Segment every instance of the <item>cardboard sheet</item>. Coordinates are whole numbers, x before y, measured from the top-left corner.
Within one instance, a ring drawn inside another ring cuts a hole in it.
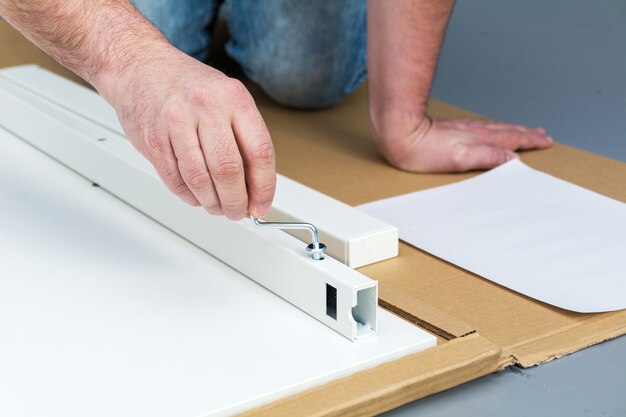
[[[374,202],[360,206],[362,210],[399,227],[401,239],[439,257],[506,287],[555,306],[579,312],[594,312],[611,311],[626,308],[626,204],[590,191],[528,167],[522,162],[516,160],[474,178],[449,185]]]
[[[122,416],[135,417],[231,415],[434,346],[436,338],[383,310],[379,311],[379,336],[355,344],[270,292],[26,144],[0,128],[0,323],[0,416]]]

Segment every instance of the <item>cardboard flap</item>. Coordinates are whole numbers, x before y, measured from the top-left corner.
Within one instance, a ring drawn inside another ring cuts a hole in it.
[[[463,383],[496,370],[501,351],[498,347],[478,334],[459,338],[423,352],[406,357],[322,386],[244,413],[239,416],[272,417],[312,416],[319,417],[341,417],[375,415],[409,402]]]
[[[556,332],[534,340],[529,340],[514,346],[503,347],[501,367],[508,365],[507,356],[513,359],[515,363],[525,368],[537,365],[567,355],[589,346],[626,334],[626,309],[617,312],[589,315],[587,320],[579,322],[569,328],[560,330]]]
[[[476,331],[470,325],[449,314],[421,299],[396,290],[394,287],[388,286],[382,288],[379,294],[379,305],[413,323],[420,326],[441,337],[448,340],[468,335]]]

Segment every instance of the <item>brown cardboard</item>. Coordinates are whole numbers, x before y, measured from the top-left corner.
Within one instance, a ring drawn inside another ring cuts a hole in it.
[[[502,348],[501,366],[517,363],[527,366],[543,362],[605,339],[626,332],[626,311],[600,314],[580,314],[553,307],[511,291],[438,259],[402,242],[398,258],[360,268],[362,272],[380,281],[380,304],[444,337],[459,336],[476,331]],[[457,181],[475,174],[449,175],[423,175],[404,172],[388,167],[376,153],[368,134],[366,92],[362,89],[337,108],[313,112],[286,111],[260,96],[259,105],[269,125],[277,150],[279,172],[350,204],[357,204]],[[523,153],[522,159],[530,166],[616,199],[626,202],[626,164],[557,143],[551,150]],[[437,117],[469,117],[470,113],[432,100],[429,107],[430,114]]]
[[[422,397],[444,390],[479,376],[493,372],[500,351],[495,345],[478,335],[474,334],[445,343],[437,347],[377,367],[273,403],[240,415],[243,416],[273,417],[314,416],[334,416],[341,417],[375,415]]]
[[[307,391],[249,412],[244,415],[325,416],[373,415],[470,380],[513,364],[528,366],[539,364],[613,337],[626,333],[626,310],[599,314],[579,314],[553,307],[511,291],[438,259],[402,242],[398,258],[361,268],[361,272],[379,280],[381,306],[440,336],[437,347]],[[266,120],[276,146],[278,169],[281,173],[349,204],[357,204],[458,181],[476,174],[442,175],[427,175],[402,172],[387,165],[377,154],[368,134],[366,90],[362,87],[337,108],[308,112],[286,109],[277,105],[252,86],[258,105]],[[557,143],[551,150],[523,153],[522,159],[530,166],[616,199],[626,202],[626,164]],[[76,80],[76,77],[45,56],[0,20],[0,67],[30,63],[35,63]],[[478,117],[474,114],[432,99],[427,110],[434,117]]]

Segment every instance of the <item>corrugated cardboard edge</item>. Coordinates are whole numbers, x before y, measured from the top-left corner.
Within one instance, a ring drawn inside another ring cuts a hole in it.
[[[596,316],[593,320],[584,322],[579,325],[515,346],[507,346],[503,348],[503,353],[500,362],[500,369],[512,364],[520,365],[525,368],[541,364],[575,352],[579,350],[619,336],[626,334],[626,310]]]
[[[473,327],[462,321],[425,302],[396,290],[389,286],[381,286],[379,289],[379,305],[410,322],[419,326],[445,339],[449,340],[471,334],[476,331]]]
[[[431,349],[399,359],[301,393],[240,414],[243,417],[291,417],[295,416],[312,417],[336,417],[373,416],[410,402],[447,389],[479,377],[496,371],[501,354],[500,348],[475,332],[465,337],[455,339]]]

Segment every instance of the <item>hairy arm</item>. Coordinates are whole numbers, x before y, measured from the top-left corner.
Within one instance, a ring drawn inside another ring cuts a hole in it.
[[[396,0],[392,2],[368,0],[368,63],[370,98],[370,126],[380,152],[394,165],[406,170],[428,172],[460,171],[493,167],[516,157],[514,151],[520,149],[544,148],[550,146],[552,142],[542,129],[533,129],[492,121],[462,120],[434,120],[426,116],[426,107],[441,45],[454,4],[454,0]]]
[[[6,20],[47,53],[90,83],[114,106],[123,128],[133,144],[153,165],[168,188],[189,204],[203,206],[209,213],[221,215],[237,220],[247,215],[262,216],[267,213],[274,195],[275,183],[275,166],[273,146],[267,129],[249,93],[241,83],[175,49],[127,0],[0,0],[0,13]]]
[[[3,18],[49,55],[97,88],[107,86],[105,80],[120,76],[134,64],[146,60],[146,52],[169,47],[169,42],[126,0],[100,0],[96,2],[85,0],[61,1],[57,0],[0,0],[0,12]]]

